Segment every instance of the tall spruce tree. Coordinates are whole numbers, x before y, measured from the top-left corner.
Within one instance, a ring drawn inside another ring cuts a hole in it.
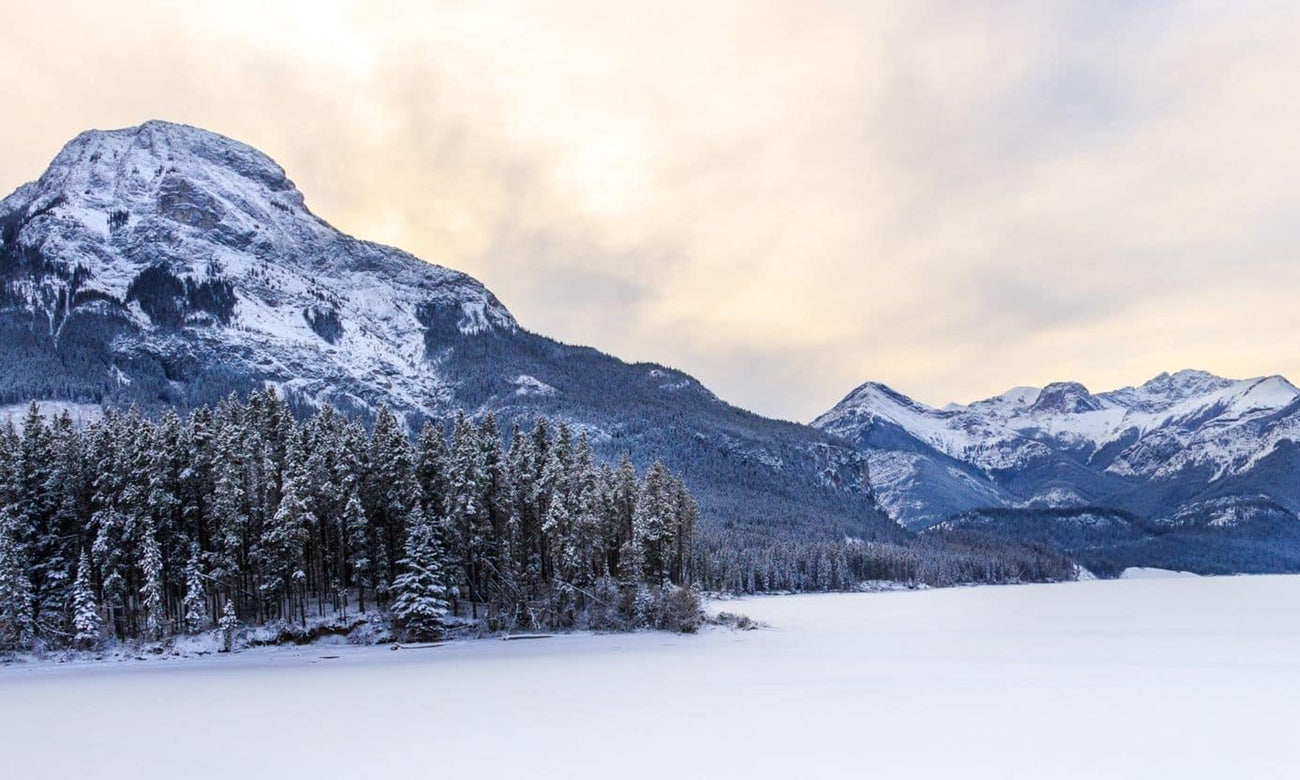
[[[359,608],[363,613],[366,609],[365,590],[373,586],[374,569],[370,554],[370,549],[367,521],[360,499],[354,492],[346,502],[344,514],[344,557],[350,576],[345,583],[357,587]]]
[[[446,538],[456,552],[452,557],[455,568],[454,580],[464,588],[452,586],[453,599],[460,594],[466,594],[476,617],[482,589],[485,552],[491,530],[486,491],[488,481],[478,431],[461,412],[457,417],[453,431],[449,469],[448,506],[444,525]]]
[[[376,592],[382,598],[388,598],[388,590],[395,578],[405,536],[404,522],[414,496],[414,481],[412,471],[411,447],[395,415],[386,407],[381,406],[377,413],[371,439],[368,481],[368,513],[374,529],[371,554],[376,578]]]
[[[27,563],[15,531],[20,523],[8,507],[0,507],[0,649],[11,650],[28,647],[34,639],[31,585],[27,573]]]
[[[640,556],[639,567],[646,580],[654,584],[660,584],[667,581],[671,565],[671,557],[675,544],[675,512],[677,496],[666,469],[658,460],[648,471],[639,497],[633,522],[633,540],[635,548]]]
[[[187,631],[193,633],[207,629],[210,621],[206,592],[202,571],[198,545],[196,543],[187,562],[185,571],[186,589],[182,606],[184,623]]]
[[[74,643],[77,648],[88,649],[95,647],[101,639],[101,618],[92,580],[90,559],[84,549],[80,555],[73,590],[73,615]]]
[[[443,632],[448,608],[446,583],[442,569],[443,553],[439,546],[437,529],[417,504],[408,518],[404,555],[401,562],[402,572],[393,584],[396,596],[393,606],[393,614],[405,637],[412,640],[425,641],[439,638]]]
[[[166,633],[167,625],[163,587],[163,560],[152,516],[145,515],[138,524],[138,546],[140,558],[138,564],[143,580],[140,589],[140,598],[144,616],[146,636],[151,639],[159,639]]]

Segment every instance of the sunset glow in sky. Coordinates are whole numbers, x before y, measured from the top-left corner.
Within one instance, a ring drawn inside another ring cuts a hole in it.
[[[864,380],[878,380],[927,402],[969,401],[1017,386],[1074,378],[1096,391],[1139,382],[1167,369],[1200,368],[1231,376],[1300,372],[1300,6],[1293,3],[678,2],[404,3],[394,2],[28,3],[0,0],[1,191],[38,176],[61,146],[83,129],[121,127],[156,118],[198,125],[250,143],[282,163],[318,216],[359,237],[390,243],[481,278],[531,331],[687,370],[728,401],[778,417],[809,420]]]

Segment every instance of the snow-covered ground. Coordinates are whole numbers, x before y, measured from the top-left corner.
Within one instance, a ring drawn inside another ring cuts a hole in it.
[[[6,778],[480,777],[939,777],[1040,778],[1083,777],[1295,777],[1300,767],[1294,742],[1300,717],[1300,577],[1163,578],[887,593],[756,598],[714,605],[764,620],[773,627],[748,633],[713,628],[700,635],[579,635],[515,642],[488,640],[406,650],[325,646],[245,652],[238,655],[109,664],[13,666],[0,670],[0,749]]]

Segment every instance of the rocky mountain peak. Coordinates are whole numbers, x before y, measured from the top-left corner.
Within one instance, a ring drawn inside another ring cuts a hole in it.
[[[449,336],[516,331],[517,325],[509,311],[478,281],[461,272],[425,262],[402,251],[348,237],[308,211],[302,195],[276,162],[252,147],[203,129],[153,120],[127,129],[83,132],[64,147],[41,176],[0,202],[0,304],[30,320],[25,328],[51,340],[51,349],[82,348],[92,365],[75,369],[76,383],[106,388],[150,385],[169,398],[181,385],[194,392],[194,366],[211,365],[208,354],[223,353],[223,369],[243,383],[253,376],[319,399],[347,394],[349,404],[370,406],[379,401],[430,413],[446,401],[446,382],[437,369],[438,346]],[[180,363],[159,365],[155,355],[176,353],[179,338],[190,352]],[[130,354],[116,354],[118,344],[132,344]],[[94,318],[94,335],[79,332]]]
[[[1090,393],[1085,386],[1077,382],[1056,382],[1047,385],[1042,389],[1031,407],[1032,411],[1071,414],[1100,410],[1103,406],[1102,402]]]

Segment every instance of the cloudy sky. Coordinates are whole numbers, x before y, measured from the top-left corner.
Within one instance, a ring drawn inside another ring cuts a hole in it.
[[[391,243],[479,277],[534,331],[690,371],[729,401],[775,416],[807,421],[865,380],[880,380],[929,403],[973,400],[1019,385],[1075,378],[1097,390],[1139,382],[1161,371],[1193,366],[1239,377],[1300,370],[1300,4],[1238,2],[730,2],[356,3],[29,3],[1,0],[0,190],[36,177],[64,142],[83,129],[122,127],[156,117],[199,125],[251,143],[281,162],[318,214],[354,235]]]

